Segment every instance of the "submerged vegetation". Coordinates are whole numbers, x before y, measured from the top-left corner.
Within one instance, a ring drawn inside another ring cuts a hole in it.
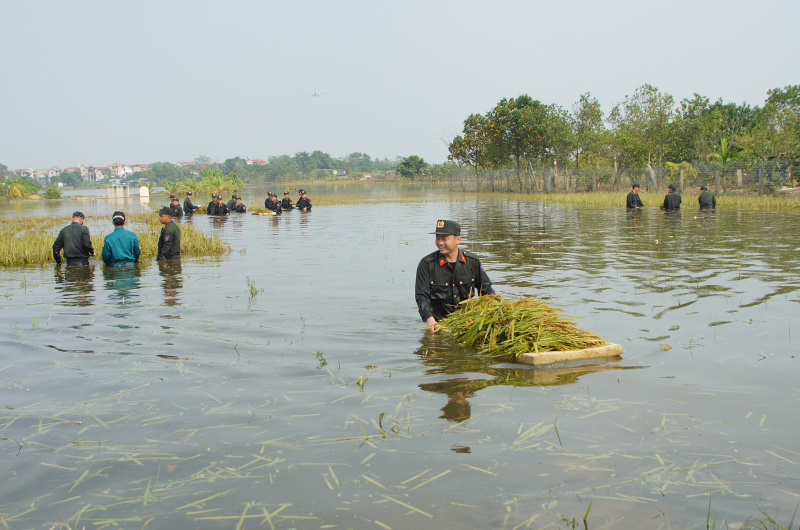
[[[608,343],[596,334],[576,328],[574,320],[564,317],[561,311],[533,297],[506,299],[498,295],[486,295],[464,301],[460,310],[453,313],[440,322],[441,327],[450,331],[456,341],[479,349],[484,353],[494,356],[516,358],[526,353],[575,350],[607,345]]]
[[[54,263],[52,252],[53,242],[59,229],[70,222],[62,218],[39,216],[41,217],[0,218],[0,230],[7,236],[0,239],[0,266],[20,266],[24,265]],[[181,256],[215,256],[224,254],[230,250],[229,246],[223,242],[217,234],[206,234],[189,224],[181,224]],[[157,254],[157,245],[161,226],[156,215],[148,212],[128,213],[126,229],[132,230],[137,234],[141,251],[141,260],[154,258]],[[112,231],[113,227],[110,221],[92,229],[91,219],[87,219],[87,226],[90,226],[92,243],[98,260],[103,246],[104,234]]]

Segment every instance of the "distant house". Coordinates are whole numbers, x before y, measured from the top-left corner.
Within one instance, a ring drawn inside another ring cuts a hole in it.
[[[31,178],[35,178],[35,176],[36,170],[35,170],[31,168],[24,168],[22,169],[18,169],[14,172],[19,176],[25,176]]]
[[[183,161],[181,162],[177,162],[175,165],[179,167],[193,166],[196,163],[193,161]]]
[[[96,182],[104,179],[103,170],[107,170],[107,167],[99,167],[89,166],[87,169],[87,177],[90,182]]]
[[[133,172],[135,173],[143,171],[149,169],[149,164],[135,164],[130,166]]]
[[[252,164],[261,165],[265,165],[268,163],[264,160],[260,159],[253,159],[249,157],[248,156],[244,162],[248,165],[254,165]]]

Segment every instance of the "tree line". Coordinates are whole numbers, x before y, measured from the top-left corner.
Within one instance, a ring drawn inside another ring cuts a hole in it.
[[[448,147],[448,159],[459,166],[474,169],[477,180],[479,170],[512,168],[522,190],[522,172],[527,167],[545,167],[568,168],[578,172],[587,168],[612,168],[615,175],[631,168],[668,168],[699,163],[713,163],[723,167],[733,161],[764,161],[776,166],[793,166],[800,157],[800,84],[769,90],[762,106],[711,100],[698,94],[676,103],[673,96],[647,83],[618,103],[606,115],[597,99],[587,92],[569,109],[535,100],[526,94],[499,101],[496,106],[484,114],[471,114],[464,120],[462,132],[453,138]]]

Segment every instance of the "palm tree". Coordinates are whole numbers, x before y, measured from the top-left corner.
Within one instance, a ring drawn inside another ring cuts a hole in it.
[[[3,183],[1,194],[10,198],[19,198],[28,197],[36,193],[41,186],[31,179],[26,177],[15,176],[8,179]]]
[[[734,160],[740,157],[740,152],[732,150],[729,145],[727,139],[723,138],[720,145],[720,149],[709,154],[708,159],[720,162],[722,167],[723,187],[727,186],[726,185],[725,166],[727,162]]]

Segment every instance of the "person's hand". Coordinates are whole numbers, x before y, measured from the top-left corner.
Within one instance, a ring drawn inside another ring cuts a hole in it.
[[[439,326],[436,320],[433,316],[430,316],[426,321],[427,327],[426,331],[430,332],[434,332],[438,331],[439,327]]]

